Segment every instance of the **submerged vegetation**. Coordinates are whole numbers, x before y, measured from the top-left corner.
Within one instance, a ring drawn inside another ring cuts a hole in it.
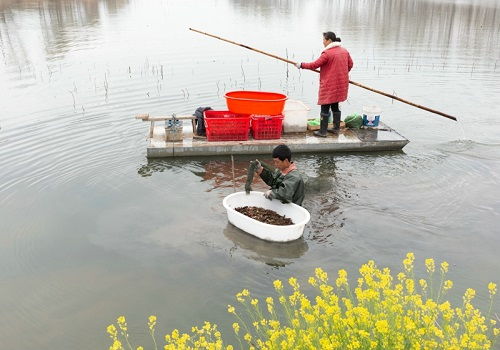
[[[163,349],[367,349],[492,349],[500,332],[497,327],[498,315],[491,315],[493,298],[497,291],[496,283],[488,283],[489,308],[485,314],[471,304],[477,292],[468,288],[463,295],[461,305],[455,307],[445,298],[453,286],[453,281],[445,279],[449,266],[447,262],[441,262],[439,273],[435,273],[436,267],[433,259],[425,259],[427,278],[417,279],[414,274],[414,254],[409,252],[403,262],[403,270],[393,277],[389,268],[379,269],[372,260],[360,267],[360,276],[354,285],[350,285],[346,270],[339,270],[334,283],[330,283],[326,272],[319,267],[307,282],[317,290],[314,297],[305,295],[301,290],[298,280],[292,277],[288,280],[289,288],[285,288],[281,280],[273,281],[277,296],[261,300],[252,297],[247,288],[236,294],[236,300],[241,306],[228,305],[227,311],[236,318],[232,326],[238,342],[233,345],[227,344],[216,325],[206,322],[200,327],[192,327],[191,333],[181,333],[176,329],[165,336]],[[111,350],[127,349],[142,350],[141,346],[131,346],[125,317],[119,316],[116,325],[109,325],[107,331],[112,340]],[[150,316],[148,322],[149,333],[153,339],[154,349],[159,349],[155,337],[156,316]]]

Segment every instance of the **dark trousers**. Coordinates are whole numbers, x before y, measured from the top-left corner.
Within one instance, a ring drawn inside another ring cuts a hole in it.
[[[339,108],[339,104],[338,102],[336,103],[321,105],[321,114],[325,115],[329,115],[330,108],[334,113],[336,112],[340,112]]]

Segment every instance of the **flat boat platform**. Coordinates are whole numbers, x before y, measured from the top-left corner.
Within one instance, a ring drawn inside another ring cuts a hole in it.
[[[305,133],[283,134],[280,139],[268,140],[254,140],[250,138],[246,141],[225,141],[209,142],[204,138],[189,136],[184,133],[183,141],[166,141],[165,129],[163,125],[152,126],[148,137],[147,158],[180,157],[222,155],[239,154],[269,154],[277,144],[287,144],[294,153],[325,152],[366,152],[396,150],[400,150],[410,141],[385,124],[381,123],[376,128],[358,129],[342,129],[338,135],[329,133],[327,138],[314,137],[311,130]],[[187,124],[183,127],[186,131]]]

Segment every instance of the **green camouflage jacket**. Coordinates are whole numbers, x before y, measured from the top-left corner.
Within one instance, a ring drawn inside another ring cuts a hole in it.
[[[278,169],[272,172],[264,168],[260,175],[263,181],[271,187],[272,191],[272,198],[275,198],[285,203],[292,202],[301,206],[305,195],[305,188],[304,181],[301,174],[297,170],[293,170],[284,176]]]

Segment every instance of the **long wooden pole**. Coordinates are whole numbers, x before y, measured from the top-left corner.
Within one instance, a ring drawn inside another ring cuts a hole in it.
[[[434,113],[453,120],[457,122],[457,118],[448,114],[420,105],[385,92],[375,89],[351,80],[349,80],[349,83],[354,85],[368,90],[385,96],[412,106]],[[200,31],[189,27],[189,30],[215,38],[224,41],[234,44],[253,51],[266,55],[285,62],[292,64],[296,64],[296,62],[286,59],[264,51],[250,47],[246,45],[229,40],[212,34]],[[319,73],[319,70],[314,70],[314,71]]]

